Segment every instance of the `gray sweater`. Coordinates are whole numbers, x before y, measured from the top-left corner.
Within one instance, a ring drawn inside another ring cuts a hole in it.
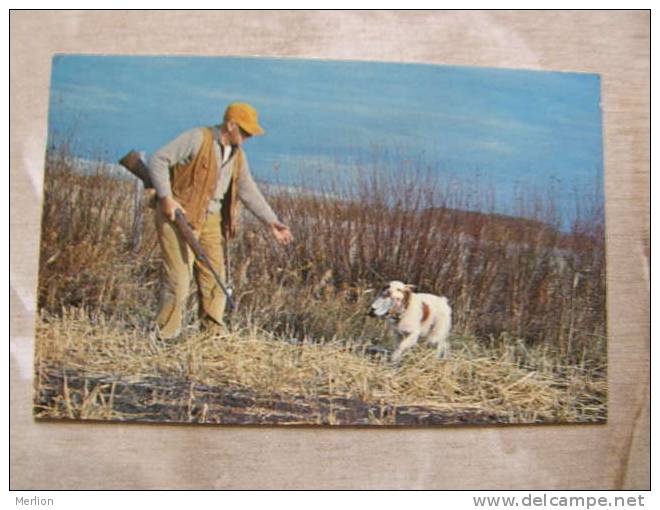
[[[159,197],[163,198],[171,195],[171,187],[169,175],[169,169],[180,163],[184,164],[190,162],[196,155],[201,147],[203,140],[202,128],[196,128],[185,132],[155,152],[149,160],[148,165],[150,177]],[[271,223],[277,220],[277,216],[267,202],[252,177],[246,157],[244,157],[244,167],[237,180],[238,187],[237,192],[239,198],[252,213],[265,223]],[[215,197],[209,203],[208,211],[213,213],[220,210],[223,198],[229,187],[236,164],[236,159],[233,154],[223,163],[222,151],[219,142],[219,131],[217,125],[214,129],[214,145],[215,153],[218,164],[218,181],[216,186]]]

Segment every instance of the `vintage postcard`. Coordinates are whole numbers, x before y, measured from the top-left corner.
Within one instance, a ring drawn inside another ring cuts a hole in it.
[[[58,55],[53,59],[41,238],[35,364],[34,413],[36,418],[226,424],[413,426],[604,422],[607,418],[607,355],[602,128],[599,75],[376,62],[243,58]]]

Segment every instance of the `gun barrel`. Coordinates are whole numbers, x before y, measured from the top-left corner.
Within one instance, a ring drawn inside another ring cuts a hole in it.
[[[189,224],[185,216],[181,210],[177,209],[175,213],[175,222],[178,228],[185,240],[191,248],[197,259],[209,269],[223,292],[227,298],[227,304],[231,310],[235,309],[235,303],[231,295],[223,283],[222,280],[210,262],[200,243],[195,237]]]

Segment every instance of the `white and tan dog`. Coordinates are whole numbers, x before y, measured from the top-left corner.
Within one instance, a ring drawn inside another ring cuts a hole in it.
[[[429,344],[437,346],[437,358],[447,357],[449,350],[448,338],[451,327],[451,310],[447,298],[425,293],[413,293],[411,285],[407,285],[399,281],[391,281],[371,305],[370,314],[380,317],[387,317],[402,340],[391,356],[392,362],[399,362],[403,353],[418,342],[420,337],[425,337]]]

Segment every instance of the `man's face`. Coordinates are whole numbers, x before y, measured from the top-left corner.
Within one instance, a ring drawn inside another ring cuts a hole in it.
[[[239,146],[246,140],[252,136],[242,129],[239,125],[231,121],[227,123],[227,132],[231,145]]]

